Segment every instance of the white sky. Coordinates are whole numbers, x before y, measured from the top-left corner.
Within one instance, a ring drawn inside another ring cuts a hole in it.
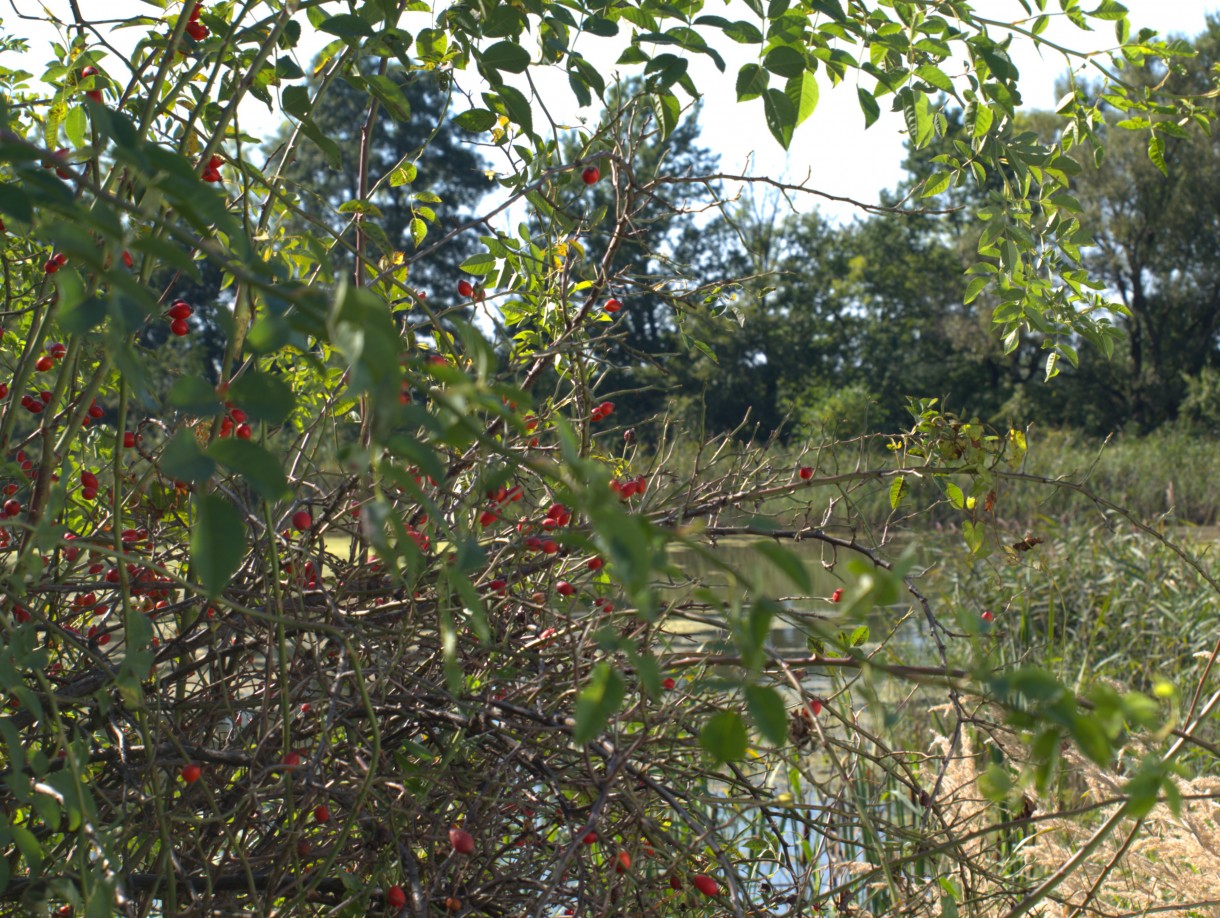
[[[866,133],[852,82],[833,90],[823,81],[818,109],[797,131],[789,153],[785,154],[767,131],[760,101],[736,104],[734,85],[737,68],[753,58],[758,46],[737,45],[726,40],[717,46],[728,62],[725,74],[720,74],[704,55],[693,55],[690,73],[704,95],[701,144],[720,155],[723,172],[762,175],[799,182],[809,176],[809,184],[828,193],[874,202],[880,189],[893,186],[901,179],[904,139],[902,117],[887,111],[888,99],[882,99],[882,118]],[[1204,30],[1206,13],[1220,13],[1220,0],[1125,0],[1135,29],[1146,26],[1191,37]],[[1014,41],[1011,53],[1021,73],[1021,86],[1026,107],[1048,108],[1054,105],[1054,83],[1068,68],[1061,55],[1048,53],[1043,60],[1028,42]],[[37,16],[45,5],[36,0],[11,0],[0,11],[7,32],[29,38],[31,51],[23,60],[4,54],[3,63],[39,74],[50,57],[45,45],[56,34],[49,28],[17,18],[13,10]],[[582,117],[596,118],[597,108],[578,111],[561,71],[553,71],[554,78],[538,77],[538,84],[555,119],[574,124]],[[1080,51],[1105,50],[1114,44],[1114,34],[1109,24],[1099,24],[1098,32],[1082,32],[1061,18],[1045,36]],[[85,17],[119,18],[125,15],[156,15],[157,7],[134,0],[79,0]],[[580,48],[610,79],[614,74],[613,55],[607,55],[595,43],[617,47],[622,38],[600,40],[582,35]],[[278,119],[253,99],[244,111],[243,126],[248,130],[255,124],[269,133]],[[999,20],[1024,16],[1016,0],[981,0],[976,6]],[[309,35],[303,43],[301,65],[308,67],[308,58],[330,38]],[[67,0],[44,0],[46,8],[62,18],[69,18]],[[131,47],[136,30],[125,30],[114,37],[115,45]],[[819,203],[823,210],[836,217],[851,216],[851,209]],[[705,12],[725,12],[724,5],[715,0],[706,5]],[[418,19],[403,26],[419,28],[423,14],[411,14]]]

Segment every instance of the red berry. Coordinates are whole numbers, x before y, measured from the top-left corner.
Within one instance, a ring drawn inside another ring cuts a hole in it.
[[[667,690],[671,690],[675,688],[676,682],[674,678],[670,677],[666,677],[662,682],[663,688]]]
[[[614,404],[608,401],[606,401],[599,404],[595,410],[600,413],[601,418],[607,417],[614,412]]]
[[[239,424],[235,430],[235,434],[238,439],[245,440],[251,439],[252,435],[252,428],[247,424]]]
[[[0,399],[7,397],[9,390],[8,385],[0,382]]]
[[[82,470],[80,474],[80,481],[83,487],[96,489],[98,486],[98,481],[95,475],[90,471],[86,470]]]
[[[179,337],[185,336],[189,334],[190,330],[189,324],[186,319],[175,319],[171,322],[170,329],[173,334]]]
[[[669,884],[670,888],[676,891],[681,889],[681,882],[676,875],[671,875],[669,878]]]
[[[66,345],[61,342],[52,342],[47,347],[47,352],[53,359],[58,360],[63,358],[66,354]]]
[[[592,571],[598,571],[604,567],[604,560],[600,557],[596,556],[589,559],[586,563],[587,568]]]
[[[494,524],[499,518],[498,514],[489,510],[481,513],[479,519],[480,526],[485,528]]]
[[[129,431],[124,433],[123,442],[123,446],[126,448],[134,448],[136,444],[136,436],[134,432]]]
[[[328,807],[325,805],[319,805],[314,809],[313,813],[315,820],[320,823],[325,823],[329,821],[330,817],[330,813]]]
[[[197,764],[193,763],[189,763],[182,768],[180,772],[181,777],[187,784],[191,784],[197,781],[201,775],[202,771],[201,767]]]
[[[473,836],[465,830],[456,826],[452,826],[449,831],[449,840],[453,851],[460,854],[469,855],[473,853],[475,849],[475,844]]]
[[[541,548],[542,552],[548,554],[556,554],[559,550],[559,545],[552,540],[547,540],[541,543]]]
[[[45,355],[39,358],[35,365],[35,369],[40,372],[44,372],[50,370],[54,365],[54,359]]]
[[[599,168],[591,165],[585,168],[581,174],[582,181],[587,185],[592,185],[599,181],[601,174]]]
[[[48,259],[44,264],[44,272],[47,274],[53,274],[57,272],[60,266],[58,264],[54,259]]]
[[[88,416],[94,419],[100,419],[104,414],[104,410],[99,406],[93,403],[88,410]]]
[[[12,517],[19,515],[21,511],[21,504],[15,499],[9,499],[4,503],[3,508],[5,516]]]
[[[128,269],[132,269],[134,266],[134,260],[130,252],[126,250],[124,250],[121,255],[121,259],[123,263]]]
[[[102,103],[103,99],[101,90],[96,89],[92,90],[88,90],[85,92],[85,96],[95,102]]]
[[[803,480],[810,480],[813,476],[813,468],[806,466],[801,466],[798,471],[799,477]]]
[[[88,501],[92,501],[96,499],[98,491],[97,488],[84,487],[86,488],[82,488],[81,495],[82,499]]]
[[[313,524],[312,517],[308,511],[303,509],[294,513],[292,517],[292,524],[297,530],[302,532],[310,530]]]
[[[598,841],[598,836],[597,832],[591,830],[583,836],[582,841],[584,845],[592,845]]]
[[[192,22],[197,21],[201,12],[202,6],[200,3],[194,3],[188,15],[188,21]]]
[[[816,698],[810,700],[807,704],[808,711],[815,717],[819,716],[823,707],[821,700]]]
[[[621,310],[622,306],[621,302],[613,297],[605,303],[603,308],[605,312],[613,314]]]
[[[186,31],[194,40],[201,41],[208,36],[209,30],[207,26],[195,20],[191,20],[186,27]]]
[[[90,65],[81,69],[80,77],[85,78],[96,75],[98,72],[97,68]]]
[[[385,895],[386,901],[389,906],[396,909],[401,909],[405,907],[407,900],[406,892],[399,885],[393,885],[388,888]]]
[[[66,264],[68,260],[66,254],[61,252],[54,254],[53,259],[60,267]]]
[[[989,623],[993,621],[994,617],[993,613],[989,610],[984,610],[981,615],[982,620]]]
[[[299,767],[302,763],[302,757],[297,751],[290,751],[282,758],[282,765],[288,769],[294,769]]]
[[[556,592],[563,597],[575,595],[576,589],[569,581],[559,581],[556,586]]]
[[[240,409],[234,408],[229,413],[231,418],[234,423],[241,424],[247,420],[247,413]]]
[[[621,874],[630,869],[632,861],[630,854],[626,851],[620,851],[617,856],[615,866],[615,872]]]
[[[167,311],[167,315],[172,319],[185,319],[190,317],[193,313],[192,307],[184,301],[176,300]]]
[[[841,601],[844,592],[842,588],[838,588],[833,591],[830,600],[833,603],[837,603]]]
[[[694,887],[707,896],[714,896],[718,895],[720,891],[718,885],[715,880],[708,876],[700,874],[695,876],[692,880]]]
[[[458,292],[460,296],[467,298],[471,297],[474,293],[474,289],[470,282],[464,280],[460,280],[457,286]]]

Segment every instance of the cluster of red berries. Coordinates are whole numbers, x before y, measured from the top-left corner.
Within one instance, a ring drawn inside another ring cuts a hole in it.
[[[66,346],[59,342],[55,342],[48,345],[43,356],[38,359],[35,364],[35,370],[39,372],[45,372],[50,370],[54,367],[55,363],[62,359],[66,354]]]
[[[44,264],[44,272],[49,275],[57,273],[59,269],[67,263],[68,259],[64,253],[60,252],[52,255]]]
[[[221,423],[219,437],[226,438],[233,435],[242,440],[250,440],[252,435],[252,429],[247,422],[247,413],[241,409],[235,407],[230,403],[226,403],[226,414]]]
[[[222,179],[219,169],[224,165],[224,160],[219,154],[213,154],[209,159],[202,173],[202,178],[205,182],[212,183],[219,183]]]
[[[194,3],[188,16],[188,23],[185,30],[195,41],[203,41],[210,33],[207,26],[199,22],[199,17],[203,6],[199,3]]]
[[[65,167],[68,165],[67,159],[71,151],[67,148],[57,148],[50,159],[43,160],[42,165],[44,169],[54,169],[57,176],[63,179],[71,179],[74,175]]]
[[[30,413],[37,414],[42,412],[47,404],[49,404],[53,396],[49,390],[44,390],[39,393],[37,398],[28,394],[22,396],[21,403]]]
[[[88,470],[83,470],[80,472],[81,494],[82,499],[88,501],[92,501],[96,499],[99,487],[98,479],[94,473]]]
[[[480,514],[479,523],[482,527],[490,526],[499,520],[502,509],[506,504],[520,502],[523,497],[523,492],[520,486],[515,486],[510,489],[502,486],[492,491],[488,491],[487,496],[490,503],[488,508]]]
[[[618,494],[621,500],[625,501],[638,494],[641,495],[645,494],[647,489],[647,482],[645,477],[641,474],[635,478],[622,481],[614,480],[610,481],[610,488]]]
[[[614,406],[613,402],[605,401],[595,406],[591,413],[591,420],[595,422],[600,421],[604,419],[614,412]]]
[[[166,318],[170,320],[170,329],[173,334],[179,337],[187,335],[190,330],[188,319],[193,313],[192,307],[183,300],[179,299],[173,302],[165,314]]]

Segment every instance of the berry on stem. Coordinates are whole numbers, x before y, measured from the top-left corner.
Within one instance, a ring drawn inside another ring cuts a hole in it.
[[[452,826],[449,831],[449,839],[452,850],[458,854],[469,855],[473,853],[475,849],[475,844],[473,836],[465,830],[456,826]]]
[[[180,775],[186,784],[191,784],[197,781],[201,775],[202,771],[201,766],[195,763],[189,763],[180,770]]]
[[[601,176],[600,169],[596,166],[590,165],[583,170],[581,174],[582,181],[587,185],[592,185],[598,182]]]

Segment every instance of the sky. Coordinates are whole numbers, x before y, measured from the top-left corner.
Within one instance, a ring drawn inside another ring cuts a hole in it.
[[[700,144],[719,154],[724,173],[759,175],[807,185],[828,193],[868,202],[877,201],[880,191],[901,181],[905,139],[901,115],[888,112],[883,100],[883,116],[866,132],[852,82],[833,89],[823,82],[817,111],[797,130],[787,155],[766,130],[760,101],[738,105],[733,87],[738,67],[752,59],[756,47],[725,43],[726,72],[721,75],[704,55],[694,55],[689,72],[703,94]],[[1220,14],[1220,0],[1124,0],[1134,28],[1152,27],[1163,33],[1192,37],[1204,30],[1206,14]],[[29,38],[31,50],[23,61],[11,53],[0,58],[7,66],[19,66],[38,74],[50,57],[45,44],[55,36],[52,29],[17,18],[15,11],[36,17],[44,6],[61,18],[70,18],[67,0],[11,0],[0,11],[7,32]],[[1050,108],[1056,103],[1054,85],[1070,66],[1061,55],[1049,52],[1043,57],[1026,42],[1016,41],[1010,51],[1020,72],[1025,107]],[[597,109],[578,110],[560,71],[542,78],[538,85],[555,120],[572,125],[597,116]],[[1113,31],[1102,24],[1096,32],[1083,32],[1060,18],[1044,35],[1081,52],[1105,50],[1114,45]],[[580,35],[581,49],[609,80],[618,72],[608,46],[622,39],[602,40]],[[254,100],[243,112],[243,127],[270,134],[279,119]],[[111,0],[103,6],[106,18],[155,14],[157,7],[135,0]],[[1012,19],[1024,15],[1016,0],[978,0],[976,7],[997,18]],[[833,219],[849,219],[855,208],[818,201],[818,206]],[[308,34],[302,44],[302,67],[326,40]],[[79,0],[85,16],[103,14],[98,0]],[[115,34],[115,44],[130,46],[135,29]],[[704,11],[719,12],[723,7],[718,0],[709,0]],[[460,75],[459,82],[476,78]]]

